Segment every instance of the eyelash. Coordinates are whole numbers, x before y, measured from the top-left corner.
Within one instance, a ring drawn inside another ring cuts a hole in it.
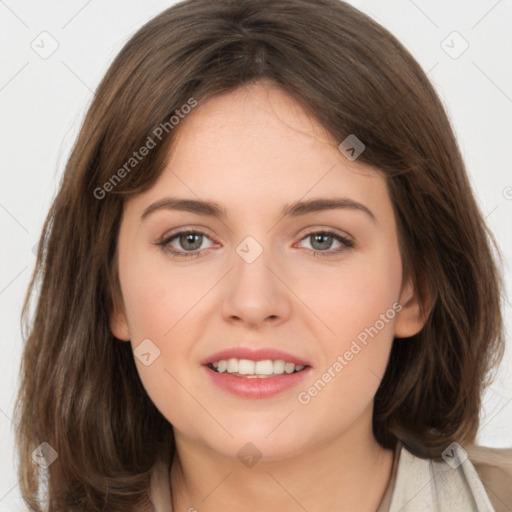
[[[313,254],[314,257],[323,258],[327,258],[336,256],[347,249],[353,248],[355,244],[349,239],[331,231],[311,231],[302,237],[301,241],[313,235],[324,235],[331,236],[336,240],[346,246],[333,251],[322,251],[311,249],[307,249],[308,252]],[[193,252],[189,251],[177,251],[169,246],[172,241],[180,236],[194,234],[203,236],[209,238],[204,232],[188,230],[176,233],[155,244],[161,247],[165,252],[169,253],[174,257],[184,259],[198,257],[205,249],[199,251],[197,250]]]

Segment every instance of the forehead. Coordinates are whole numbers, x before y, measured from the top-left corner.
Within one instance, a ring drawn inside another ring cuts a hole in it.
[[[275,165],[285,164],[286,160],[315,154],[316,160],[321,156],[320,145],[336,147],[337,143],[329,132],[313,118],[289,95],[274,84],[264,82],[244,86],[229,93],[213,97],[202,103],[183,120],[173,142],[173,148],[181,146],[178,151],[171,151],[171,161],[179,158],[181,153],[193,147],[198,157],[221,153],[229,157],[235,154],[238,159],[244,153],[253,156],[255,151],[260,151],[260,162],[266,162],[271,158],[279,158]],[[294,150],[291,155],[288,150]]]
[[[170,149],[166,168],[153,187],[136,198],[138,202],[155,201],[168,194],[214,200],[219,203],[235,205],[241,208],[269,208],[275,203],[277,208],[310,197],[347,196],[358,202],[381,203],[387,196],[384,178],[378,170],[364,164],[349,161],[338,149],[338,143],[328,131],[302,109],[299,103],[279,88],[267,83],[246,86],[229,93],[213,97],[201,103],[180,122]]]

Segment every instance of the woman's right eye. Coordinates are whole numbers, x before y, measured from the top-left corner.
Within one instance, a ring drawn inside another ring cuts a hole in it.
[[[201,248],[204,237],[209,238],[206,234],[196,231],[181,231],[165,238],[165,239],[158,243],[158,245],[162,246],[165,251],[170,253],[173,257],[184,258],[189,258],[198,256],[204,249]],[[183,250],[177,250],[171,243],[176,241],[181,246]]]

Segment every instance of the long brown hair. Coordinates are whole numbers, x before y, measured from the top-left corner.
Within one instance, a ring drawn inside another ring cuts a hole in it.
[[[150,470],[162,454],[170,461],[174,448],[173,428],[150,401],[138,376],[130,344],[114,339],[109,327],[109,316],[120,291],[115,262],[117,237],[125,198],[151,187],[161,172],[180,124],[170,127],[169,118],[192,98],[198,102],[257,80],[271,80],[294,98],[340,142],[353,133],[367,146],[359,159],[384,173],[397,220],[405,280],[410,275],[423,305],[433,300],[424,329],[411,338],[394,340],[389,363],[374,402],[374,433],[381,446],[392,447],[399,438],[415,455],[438,457],[453,439],[463,444],[476,438],[483,385],[502,355],[504,342],[500,303],[501,279],[491,245],[500,253],[475,201],[452,129],[438,96],[421,67],[391,33],[351,6],[338,0],[190,0],[173,5],[143,26],[124,46],[99,85],[65,169],[60,188],[44,224],[34,273],[23,309],[25,347],[21,367],[21,382],[16,405],[20,487],[26,503],[35,511],[43,510],[38,494],[45,474],[32,460],[32,450],[46,441],[59,455],[47,470],[49,511],[135,511],[147,505]],[[150,136],[156,144],[145,157],[126,166],[135,151],[147,144]],[[154,131],[162,125],[166,127],[157,139]],[[29,315],[36,287],[40,292]]]

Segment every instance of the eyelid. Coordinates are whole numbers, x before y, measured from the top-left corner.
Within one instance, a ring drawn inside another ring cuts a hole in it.
[[[335,234],[341,237],[349,239],[352,241],[354,240],[352,236],[347,232],[330,226],[314,224],[302,229],[296,236],[302,238],[310,234],[317,233],[325,232]]]
[[[299,237],[302,238],[310,234],[321,232],[335,233],[341,237],[354,241],[353,237],[345,231],[329,226],[314,224],[301,229],[294,237],[295,238]],[[207,233],[211,231],[207,227],[190,225],[191,226],[184,226],[167,231],[161,236],[159,240],[164,241],[170,238],[174,235],[181,234],[188,232],[192,232],[205,235],[212,240],[212,236]]]
[[[160,241],[164,241],[176,235],[191,232],[204,235],[209,238],[213,237],[208,233],[212,232],[204,226],[196,226],[192,225],[190,226],[186,226],[173,229],[165,232],[159,239]]]

